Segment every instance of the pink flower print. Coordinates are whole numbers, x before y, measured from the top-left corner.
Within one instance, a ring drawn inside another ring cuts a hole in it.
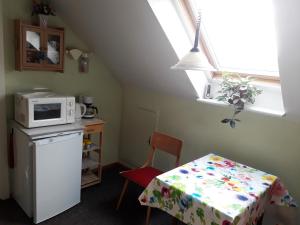
[[[144,196],[141,200],[141,202],[146,203],[147,201],[146,197]]]
[[[224,177],[221,179],[225,182],[226,182],[230,181],[230,178],[226,177]]]
[[[249,193],[249,195],[253,197],[257,200],[260,198],[253,193]]]
[[[235,185],[236,184],[232,182],[228,182],[228,184],[229,186],[234,187]]]
[[[257,212],[258,210],[260,205],[258,203],[255,209]]]
[[[274,195],[278,196],[282,196],[286,194],[286,190],[282,183],[278,180],[277,180],[271,190],[271,194]]]
[[[217,167],[224,168],[224,165],[223,165],[219,163],[215,163],[213,164]]]
[[[235,163],[231,161],[227,160],[224,161],[224,162],[227,166],[228,167],[234,167],[235,165]]]
[[[222,222],[222,225],[231,225],[231,223],[229,221],[225,220]]]
[[[170,190],[168,188],[164,187],[162,187],[161,193],[163,197],[168,198],[170,198]]]
[[[194,172],[200,172],[200,170],[196,168],[195,168],[190,169]]]

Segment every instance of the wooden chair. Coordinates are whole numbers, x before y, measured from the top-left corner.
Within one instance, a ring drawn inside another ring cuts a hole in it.
[[[126,180],[119,198],[116,209],[118,210],[128,186],[129,180],[139,185],[144,188],[146,188],[153,178],[163,173],[163,172],[153,167],[152,166],[153,162],[153,158],[156,150],[160,150],[168,153],[176,157],[175,166],[176,167],[180,166],[179,165],[180,156],[183,142],[176,138],[158,132],[154,132],[151,137],[151,141],[150,142],[151,148],[150,148],[148,157],[145,163],[142,167],[135,169],[124,171],[120,173]],[[151,207],[148,207],[147,212],[146,221],[146,225],[149,225],[150,219]]]

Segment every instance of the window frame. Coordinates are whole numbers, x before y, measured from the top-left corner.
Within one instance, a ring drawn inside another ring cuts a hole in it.
[[[197,20],[193,12],[192,7],[189,0],[179,0],[180,5],[188,23],[190,23],[190,24],[193,29],[193,31],[196,31],[196,20]],[[242,77],[246,77],[249,76],[254,77],[256,81],[266,83],[274,83],[279,84],[280,82],[280,75],[278,76],[272,76],[256,74],[250,74],[237,72],[233,72],[233,73],[238,74]],[[216,68],[218,68],[216,61],[213,56],[209,49],[208,45],[206,42],[205,38],[201,32],[200,33],[200,41],[199,41],[201,49],[202,49],[204,54],[207,58],[210,63]],[[216,78],[217,79],[222,77],[222,72],[218,71],[212,71],[214,72],[210,72],[212,79]],[[227,71],[225,72],[229,72],[231,71]]]

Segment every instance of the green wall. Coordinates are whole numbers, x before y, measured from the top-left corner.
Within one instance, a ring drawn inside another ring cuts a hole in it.
[[[295,198],[300,200],[300,174],[300,124],[288,121],[284,118],[279,118],[257,114],[250,112],[244,112],[239,116],[242,121],[234,130],[220,123],[221,119],[232,114],[231,110],[227,108],[200,103],[195,100],[182,99],[178,97],[155,93],[133,87],[124,87],[124,95],[123,120],[121,135],[121,144],[120,157],[121,161],[133,166],[140,166],[146,159],[148,145],[147,143],[149,136],[154,129],[167,133],[184,140],[184,145],[181,160],[182,163],[188,162],[212,152],[270,173],[279,176]],[[163,169],[170,166],[170,161],[163,159],[155,163]]]
[[[0,199],[5,199],[9,197],[9,180],[7,162],[7,154],[6,129],[7,131],[5,120],[6,122],[6,106],[5,101],[6,97],[5,88],[5,77],[4,68],[3,35],[3,21],[2,23],[3,18],[2,14],[3,10],[2,5],[2,1],[0,1],[0,122],[0,133],[1,137],[0,140],[0,181],[1,179],[0,186]]]
[[[78,62],[72,60],[67,56],[65,56],[65,69],[64,73],[48,72],[41,72],[31,71],[21,72],[15,71],[14,64],[15,64],[14,41],[14,19],[20,19],[28,21],[34,21],[35,17],[31,17],[31,0],[3,0],[4,16],[4,45],[6,82],[7,102],[7,117],[9,120],[13,118],[13,93],[18,91],[31,89],[35,87],[46,87],[56,92],[72,95],[89,95],[95,97],[95,102],[99,109],[101,117],[107,122],[105,126],[103,152],[103,164],[111,163],[118,160],[119,139],[122,102],[122,89],[119,82],[115,79],[107,68],[103,64],[101,60],[95,54],[91,54],[90,61],[89,73],[78,73]],[[73,47],[93,52],[89,47],[78,38],[67,25],[57,17],[50,17],[49,26],[65,27],[65,47]]]

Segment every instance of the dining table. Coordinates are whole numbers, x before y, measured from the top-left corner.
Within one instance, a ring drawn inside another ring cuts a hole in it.
[[[160,209],[168,213],[184,223],[191,225],[257,225],[261,224],[266,206],[270,204],[292,207],[297,207],[296,203],[278,177],[273,175],[223,157],[212,153],[166,172],[154,178],[145,189],[139,197],[139,201],[143,205]]]

